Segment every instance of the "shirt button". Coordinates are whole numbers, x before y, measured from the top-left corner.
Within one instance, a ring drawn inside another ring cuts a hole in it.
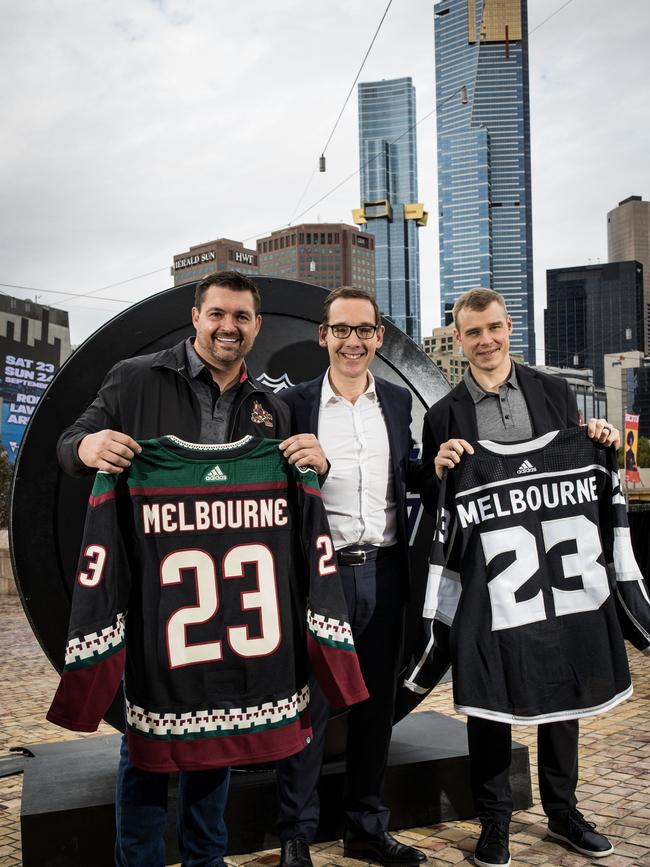
[[[508,414],[507,413],[504,417],[506,418],[504,419],[510,419],[510,415]]]

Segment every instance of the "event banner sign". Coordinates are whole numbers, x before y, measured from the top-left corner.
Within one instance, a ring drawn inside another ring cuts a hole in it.
[[[639,415],[625,413],[625,481],[637,483],[641,481],[638,469],[637,462],[638,432],[639,428]]]
[[[4,321],[0,337],[0,372],[1,430],[0,441],[11,462],[15,462],[23,435],[37,404],[62,363],[60,339],[48,340],[48,322],[46,317],[42,323],[40,338],[33,338],[33,320],[30,327],[20,328],[20,337],[15,336],[13,328],[7,328]],[[27,317],[22,318],[28,323]],[[4,319],[6,314],[0,314]]]

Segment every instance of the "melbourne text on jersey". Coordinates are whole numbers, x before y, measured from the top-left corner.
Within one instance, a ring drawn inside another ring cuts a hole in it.
[[[288,523],[287,508],[287,500],[281,497],[271,498],[245,499],[195,500],[163,502],[144,502],[140,505],[144,534],[154,534],[203,531],[227,529],[258,529],[284,526]]]
[[[597,481],[594,475],[581,478],[532,483],[506,489],[497,487],[489,493],[484,493],[480,496],[470,496],[472,492],[465,492],[457,495],[457,513],[463,529],[470,524],[480,524],[495,518],[518,514],[528,511],[537,511],[543,506],[549,509],[598,501]]]

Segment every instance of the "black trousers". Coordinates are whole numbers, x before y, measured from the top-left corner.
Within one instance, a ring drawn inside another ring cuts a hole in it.
[[[370,698],[349,708],[346,759],[347,772],[345,802],[346,826],[353,834],[361,836],[378,834],[388,829],[390,812],[383,802],[383,786],[391,735],[396,687],[402,643],[405,575],[404,554],[399,546],[383,550],[380,559],[358,566],[339,566],[359,662]],[[310,711],[314,736],[312,742],[300,753],[278,762],[277,771],[279,806],[279,834],[281,841],[298,837],[310,842],[314,839],[319,819],[318,785],[322,764],[325,734],[330,708],[318,685],[310,681],[311,696]]]
[[[493,819],[510,822],[513,807],[509,775],[512,743],[511,725],[470,716],[467,722],[471,783],[476,810],[480,820]],[[579,726],[577,720],[540,724],[538,728],[538,766],[540,797],[545,813],[549,816],[575,808],[577,802],[575,794],[578,778],[578,746]]]

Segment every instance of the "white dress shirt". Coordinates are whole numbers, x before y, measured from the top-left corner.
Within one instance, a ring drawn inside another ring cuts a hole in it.
[[[376,393],[374,376],[368,371],[369,385],[354,404],[334,392],[329,382],[329,369],[323,381],[319,413],[318,438],[331,465],[322,493],[334,544],[336,549],[355,543],[388,546],[396,544],[397,538],[396,503],[388,437],[384,416]]]

